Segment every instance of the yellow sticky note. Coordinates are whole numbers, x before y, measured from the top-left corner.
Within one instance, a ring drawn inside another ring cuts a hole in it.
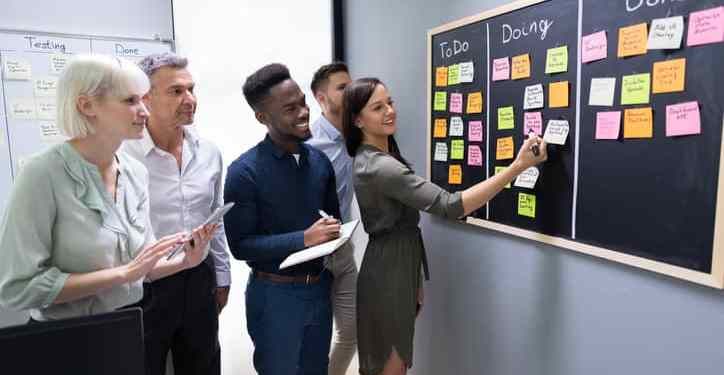
[[[630,109],[625,110],[624,117],[624,138],[653,138],[653,115],[651,106],[646,108]]]
[[[632,56],[643,55],[647,53],[648,39],[647,32],[647,23],[642,23],[619,29],[618,58],[622,58]]]
[[[448,93],[444,92],[436,91],[434,97],[434,111],[446,111],[447,107],[447,94]]]
[[[536,218],[536,196],[531,194],[523,193],[519,193],[518,204],[518,215],[527,217],[532,218]]]
[[[448,78],[448,68],[446,67],[438,67],[436,70],[436,86],[439,87],[443,87],[447,86]]]
[[[685,90],[685,82],[686,60],[685,58],[665,61],[654,63],[653,68],[653,94],[664,93],[681,92]]]
[[[506,169],[506,167],[500,166],[496,166],[495,169],[495,174],[497,174]],[[504,187],[507,189],[511,188],[511,184],[509,183]]]
[[[464,160],[465,148],[464,140],[458,139],[454,140],[452,140],[451,145],[451,159],[460,160]]]
[[[569,81],[562,81],[560,82],[549,83],[549,108],[565,108],[569,106]]]
[[[512,67],[511,78],[514,80],[528,78],[531,76],[530,54],[523,54],[512,58]]]
[[[547,74],[562,73],[568,71],[568,46],[561,46],[563,47],[552,48],[547,51],[546,67],[545,72]]]
[[[457,64],[448,67],[448,77],[447,84],[450,85],[455,85],[459,83],[460,83],[460,66]]]
[[[467,107],[466,112],[469,114],[482,113],[483,105],[483,98],[481,92],[476,92],[468,94]]]
[[[622,84],[621,105],[648,104],[650,99],[651,83],[651,77],[650,73],[646,73],[634,75],[623,76],[622,80]]]
[[[514,107],[504,107],[498,108],[498,129],[503,130],[514,129],[514,121],[515,117],[514,112]]]
[[[514,155],[514,144],[513,137],[506,137],[497,139],[496,156],[496,160],[502,160],[513,159]]]
[[[433,137],[436,138],[446,138],[447,134],[447,120],[445,119],[435,119],[434,124],[434,133]]]
[[[450,165],[449,168],[449,178],[448,183],[451,184],[462,184],[462,169],[460,165]]]

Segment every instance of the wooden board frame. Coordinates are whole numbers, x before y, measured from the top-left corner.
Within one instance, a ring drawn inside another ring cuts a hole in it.
[[[705,273],[608,249],[587,244],[566,238],[551,236],[528,230],[487,220],[468,217],[465,223],[562,248],[571,250],[650,271],[718,289],[724,289],[724,134],[721,139],[718,184],[716,202],[716,210],[712,257],[711,273]],[[432,161],[431,151],[432,143],[432,93],[433,89],[432,74],[433,70],[432,49],[433,36],[455,29],[534,5],[551,0],[519,0],[485,12],[459,19],[429,30],[427,34],[427,81],[426,170],[428,179],[432,177],[431,171]],[[576,62],[576,67],[580,70],[580,63]],[[491,93],[485,93],[487,99]],[[721,124],[724,128],[724,117]]]

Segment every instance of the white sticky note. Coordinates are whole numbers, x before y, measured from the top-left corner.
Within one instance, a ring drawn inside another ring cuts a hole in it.
[[[668,18],[654,19],[651,24],[648,42],[648,50],[673,49],[680,49],[683,38],[684,28],[684,20],[682,16]]]
[[[56,103],[54,99],[39,99],[35,101],[36,112],[38,120],[51,120],[51,121],[56,119]]]
[[[37,117],[36,111],[35,104],[34,100],[30,99],[16,99],[11,101],[9,111],[10,118],[18,120],[35,120]]]
[[[40,134],[41,142],[45,144],[55,144],[63,142],[67,139],[60,131],[54,122],[40,122]]]
[[[69,56],[61,54],[54,54],[50,56],[49,60],[50,64],[50,71],[52,74],[59,75],[63,70],[67,64],[69,59]]]
[[[534,189],[536,183],[539,177],[540,172],[539,172],[538,168],[534,167],[530,167],[524,171],[517,177],[515,181],[514,186],[519,187],[530,189]]]
[[[434,159],[435,161],[446,162],[448,158],[448,148],[447,143],[440,142],[436,142],[435,145],[435,154]]]
[[[544,139],[547,143],[561,145],[565,145],[569,131],[570,130],[568,121],[564,120],[550,120],[545,130]]]
[[[525,90],[524,103],[524,110],[535,109],[543,108],[545,103],[544,96],[544,91],[542,83],[537,85],[527,86]]]
[[[474,64],[471,60],[470,62],[461,63],[459,64],[460,74],[460,78],[459,83],[472,83],[474,80]]]
[[[23,59],[10,56],[5,58],[3,64],[3,76],[5,80],[30,80],[32,76],[32,71],[31,64],[27,61]]]
[[[463,121],[461,117],[452,117],[450,120],[449,132],[449,136],[463,136],[464,129],[464,125]]]
[[[614,106],[614,98],[616,83],[616,78],[593,78],[591,81],[591,85],[589,99],[589,106]]]
[[[37,97],[55,97],[57,88],[57,78],[51,77],[44,78],[34,79],[34,95]]]

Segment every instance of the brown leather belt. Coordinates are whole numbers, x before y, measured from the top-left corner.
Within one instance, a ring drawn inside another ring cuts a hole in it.
[[[315,284],[319,282],[321,278],[321,274],[311,275],[311,274],[296,276],[292,276],[282,275],[260,271],[255,270],[253,273],[254,277],[260,280],[265,280],[277,283],[290,283],[311,284]]]

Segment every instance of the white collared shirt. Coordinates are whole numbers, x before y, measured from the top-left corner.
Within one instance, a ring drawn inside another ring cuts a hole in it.
[[[223,205],[222,157],[218,148],[212,143],[198,137],[192,128],[185,127],[182,154],[182,166],[180,172],[177,161],[173,155],[156,146],[146,130],[142,139],[123,142],[123,150],[144,164],[149,172],[150,210],[151,224],[157,238],[183,231],[190,231],[202,224],[213,211]],[[223,222],[210,242],[210,251],[216,271],[217,287],[229,286],[231,281],[229,257]]]

